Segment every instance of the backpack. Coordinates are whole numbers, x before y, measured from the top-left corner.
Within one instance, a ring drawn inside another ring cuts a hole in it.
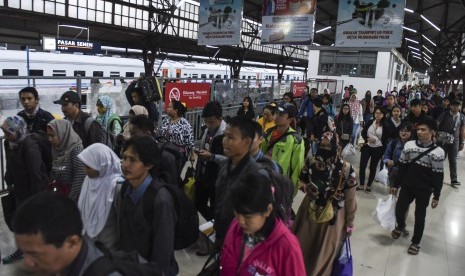
[[[143,78],[138,81],[138,84],[142,91],[142,97],[143,101],[147,103],[150,102],[156,102],[162,99],[162,90],[160,84],[160,83],[157,77],[151,76],[153,77],[147,77]]]
[[[118,252],[118,256],[114,256],[117,254],[113,254],[100,242],[96,242],[95,245],[104,255],[98,258],[92,263],[87,268],[83,273],[82,276],[105,276],[116,272],[124,276],[155,276],[162,275],[161,271],[155,263],[139,263],[137,252]]]
[[[106,128],[105,128],[98,123],[101,129],[101,140],[100,138],[101,143],[107,145],[110,149],[114,150],[115,148],[116,143],[116,139],[114,135]],[[90,116],[85,120],[84,127],[86,135],[87,135],[93,122],[97,122]]]
[[[171,194],[176,211],[177,217],[175,228],[174,245],[174,249],[177,250],[186,248],[196,242],[199,236],[199,217],[196,208],[186,195],[183,190],[176,186],[168,184],[163,184],[157,187],[151,186],[152,187],[145,192],[149,192],[150,197],[145,198],[143,201],[143,210],[145,218],[149,221],[153,217],[154,209],[154,201],[159,189],[164,188]],[[125,194],[122,189],[122,194]]]
[[[293,201],[294,188],[294,184],[290,178],[282,174],[277,172],[267,164],[266,165],[267,161],[261,160],[257,163],[262,164],[262,168],[266,170],[271,181],[272,186],[274,189],[274,201],[277,208],[276,213],[282,220],[287,227],[290,228],[292,227],[293,217],[292,205]]]
[[[184,160],[182,155],[180,152],[178,147],[173,143],[169,141],[164,137],[160,136],[155,138],[159,147],[159,148],[162,153],[165,152],[170,153],[168,154],[173,155],[176,163],[174,164],[165,164],[169,166],[175,165],[176,169],[176,174],[178,177],[179,175],[178,180],[174,181],[182,188],[182,184],[181,173],[184,166],[183,161]]]

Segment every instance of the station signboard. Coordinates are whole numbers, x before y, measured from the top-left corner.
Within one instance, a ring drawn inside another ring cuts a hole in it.
[[[296,44],[307,45],[311,44],[313,36],[314,16],[316,0],[264,0],[263,9],[261,44]]]
[[[174,99],[186,103],[187,109],[204,107],[210,100],[210,94],[211,88],[209,83],[166,83],[165,88],[165,109],[167,108],[172,99]]]
[[[243,1],[225,0],[200,0],[199,20],[198,39],[198,45],[236,45],[241,43],[241,26],[243,5]]]
[[[87,41],[79,40],[68,39],[56,38],[56,49],[57,51],[66,52],[75,52],[92,53],[96,54],[101,52],[101,45],[102,44],[91,41]]]
[[[335,47],[365,47],[388,48],[396,48],[401,46],[402,39],[405,1],[401,0],[380,1],[371,3],[360,1],[352,1],[340,0],[339,3]]]

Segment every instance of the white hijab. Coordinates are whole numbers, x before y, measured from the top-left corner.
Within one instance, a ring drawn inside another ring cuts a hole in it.
[[[78,155],[78,158],[87,166],[99,172],[99,176],[95,178],[86,177],[83,183],[79,199],[78,204],[83,222],[85,231],[90,238],[97,236],[103,229],[105,225],[113,203],[115,192],[115,187],[117,183],[117,179],[121,176],[121,165],[118,157],[110,148],[103,144],[99,143],[95,143],[88,147]]]

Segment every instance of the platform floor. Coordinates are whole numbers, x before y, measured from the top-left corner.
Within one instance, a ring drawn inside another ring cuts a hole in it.
[[[438,208],[434,210],[429,207],[427,211],[426,225],[419,255],[413,256],[407,254],[407,249],[410,244],[410,238],[401,238],[395,241],[391,239],[390,232],[383,229],[374,222],[371,215],[376,205],[376,198],[372,195],[368,195],[363,192],[357,192],[358,209],[355,222],[356,229],[351,239],[354,264],[354,275],[373,276],[401,276],[422,275],[461,276],[465,275],[465,179],[464,165],[465,155],[463,151],[458,161],[458,168],[459,180],[464,184],[457,189],[449,186],[450,181],[448,167],[446,162],[445,182]],[[180,275],[187,276],[196,275],[200,270],[207,257],[196,257],[194,247],[176,252],[176,258],[180,267]],[[15,250],[13,235],[7,228],[1,215],[0,220],[0,249],[3,257]],[[24,270],[22,263],[11,265],[0,265],[0,275],[4,276],[11,275],[32,275]],[[407,221],[407,228],[413,234],[413,211],[414,205],[412,204]],[[303,193],[299,192],[295,200],[294,208],[296,211],[303,198]]]

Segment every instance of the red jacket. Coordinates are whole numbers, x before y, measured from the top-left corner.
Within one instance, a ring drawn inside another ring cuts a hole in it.
[[[237,274],[239,259],[243,237],[243,232],[235,218],[228,231],[223,247],[221,255],[221,276],[233,276],[238,275],[242,276],[251,275],[284,276],[305,276],[306,274],[300,245],[297,239],[286,227],[281,220],[277,219],[273,231],[264,241],[257,245],[246,259],[242,261],[239,274]]]

